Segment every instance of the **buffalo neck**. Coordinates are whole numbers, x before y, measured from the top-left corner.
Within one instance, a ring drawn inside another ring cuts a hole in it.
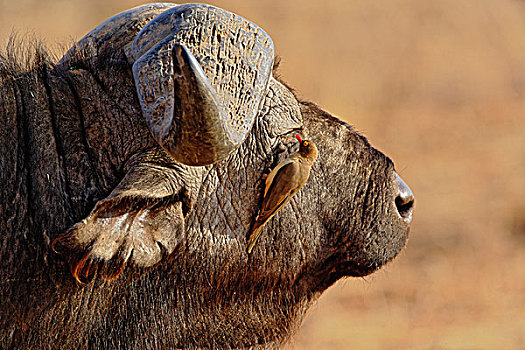
[[[31,239],[48,240],[47,234],[63,228],[72,222],[72,207],[68,177],[64,170],[65,145],[63,140],[59,135],[58,117],[55,100],[60,99],[62,104],[68,104],[67,92],[57,90],[51,93],[52,78],[49,73],[48,65],[43,63],[26,72],[13,73],[9,76],[4,74],[0,82],[2,99],[0,103],[0,110],[2,114],[0,153],[2,157],[2,202],[6,211],[13,211],[13,215],[3,216],[12,218],[4,223],[3,231],[8,235],[21,235],[28,231],[39,231],[43,234],[31,235]]]

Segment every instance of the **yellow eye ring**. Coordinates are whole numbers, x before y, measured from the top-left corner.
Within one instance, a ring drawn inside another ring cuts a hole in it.
[[[308,145],[308,141],[304,141],[303,144],[303,146],[307,147]]]

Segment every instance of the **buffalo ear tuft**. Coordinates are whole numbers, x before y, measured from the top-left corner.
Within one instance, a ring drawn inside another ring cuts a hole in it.
[[[75,262],[72,261],[70,265],[71,272],[73,276],[80,284],[84,284],[89,283],[92,279],[98,268],[98,263],[95,259],[90,259],[91,252],[87,252],[79,261]]]

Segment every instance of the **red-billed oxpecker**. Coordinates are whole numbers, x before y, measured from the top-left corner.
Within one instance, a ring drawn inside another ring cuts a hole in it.
[[[318,150],[314,143],[310,140],[303,140],[298,134],[296,137],[300,143],[299,150],[278,164],[270,173],[266,179],[264,195],[260,211],[250,233],[248,241],[247,250],[248,254],[250,254],[265,224],[280,210],[287,204],[290,200],[304,185],[308,179],[310,174],[310,170],[318,155]]]

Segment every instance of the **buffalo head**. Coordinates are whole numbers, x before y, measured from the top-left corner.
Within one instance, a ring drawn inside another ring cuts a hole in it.
[[[101,348],[123,343],[144,347],[243,347],[282,341],[318,295],[341,277],[368,275],[395,257],[406,243],[414,199],[408,187],[395,172],[394,163],[348,125],[309,102],[302,101],[275,74],[273,41],[260,27],[228,11],[201,4],[154,4],[141,6],[112,17],[84,37],[55,66],[45,81],[52,102],[55,89],[72,90],[72,102],[54,101],[55,129],[61,131],[64,125],[73,125],[78,133],[60,138],[70,199],[73,225],[54,235],[53,247],[68,264],[74,277],[83,284],[96,280],[90,286],[55,287],[47,307],[50,321],[58,307],[62,313],[51,330],[39,325],[33,333],[55,340],[75,328],[70,345],[82,340]],[[256,217],[264,189],[264,175],[297,148],[296,133],[315,141],[319,154],[306,184],[266,225],[251,255],[246,253],[247,236]],[[79,315],[65,317],[72,306]]]

